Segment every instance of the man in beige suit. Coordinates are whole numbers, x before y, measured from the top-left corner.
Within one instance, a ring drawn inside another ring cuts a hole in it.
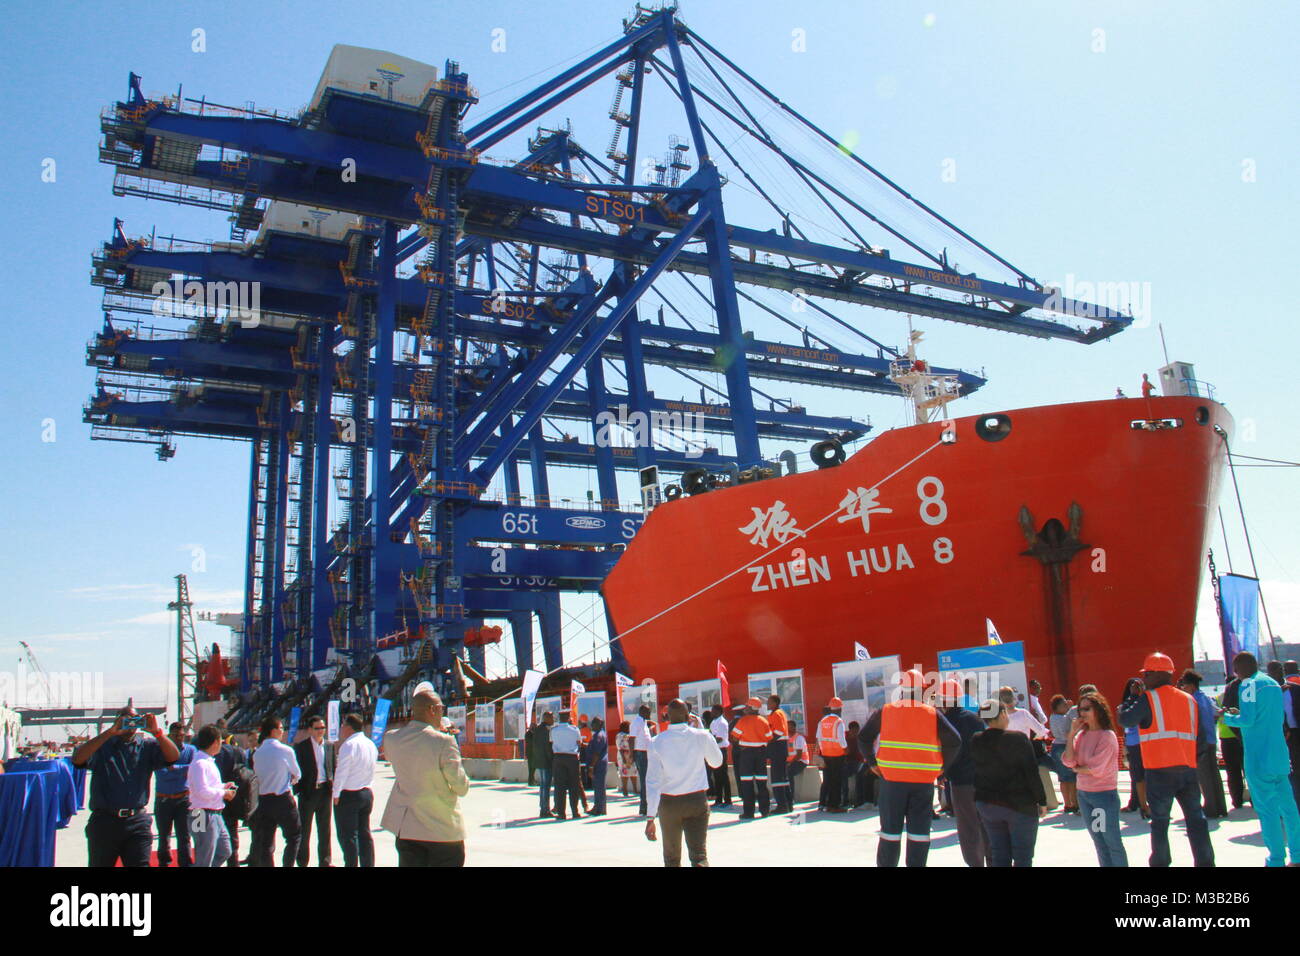
[[[429,682],[423,682],[415,688],[412,700],[412,719],[404,726],[387,732],[384,737],[384,752],[393,767],[396,779],[381,821],[383,828],[395,834],[400,866],[458,867],[465,865],[464,824],[458,800],[469,792],[469,781],[462,764],[456,738],[442,731],[443,703]]]

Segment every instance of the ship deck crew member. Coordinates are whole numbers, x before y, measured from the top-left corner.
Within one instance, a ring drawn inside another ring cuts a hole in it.
[[[1142,676],[1146,692],[1126,699],[1119,709],[1120,724],[1129,728],[1137,728],[1151,817],[1151,855],[1148,864],[1153,867],[1169,866],[1171,861],[1168,834],[1172,804],[1176,799],[1184,815],[1187,833],[1196,866],[1214,866],[1215,860],[1207,823],[1201,804],[1201,793],[1196,769],[1198,747],[1208,746],[1194,699],[1173,686],[1174,663],[1168,656],[1157,652],[1146,656]]]
[[[364,722],[360,714],[350,713],[344,716],[339,733],[340,741],[336,767],[331,789],[335,826],[345,867],[374,867],[374,845],[370,825],[373,800],[372,782],[378,755],[376,746],[364,732]]]
[[[633,757],[640,783],[639,790],[639,814],[644,817],[647,813],[647,801],[645,783],[648,760],[648,750],[651,738],[649,727],[651,708],[644,704],[639,707],[637,716],[632,720],[629,732],[633,739]]]
[[[810,762],[809,750],[806,738],[799,732],[797,723],[791,719],[789,723],[790,738],[787,765],[787,778],[789,782],[791,806],[793,806],[796,791],[799,778]]]
[[[150,778],[154,771],[175,761],[180,755],[175,743],[161,732],[154,714],[147,714],[143,723],[148,734],[137,733],[135,709],[128,704],[120,713],[110,728],[78,746],[73,752],[72,764],[90,769],[89,818],[86,825],[89,867],[113,867],[120,857],[123,867],[145,867],[149,865],[152,825],[148,807]]]
[[[892,701],[871,715],[859,735],[859,749],[864,761],[881,778],[878,800],[881,830],[877,853],[877,866],[893,867],[898,865],[904,830],[907,836],[906,864],[910,867],[925,867],[929,852],[934,786],[937,779],[960,753],[962,739],[946,718],[933,707],[923,702],[924,678],[920,671],[913,669],[901,674],[897,700]]]
[[[988,859],[987,840],[975,802],[974,762],[970,747],[971,738],[985,730],[985,725],[978,715],[978,706],[974,713],[959,703],[965,697],[957,680],[949,679],[940,684],[937,697],[938,705],[944,717],[958,733],[961,743],[958,753],[944,775],[949,785],[951,804],[957,827],[958,838],[965,863],[970,867],[984,867]]]
[[[681,862],[681,843],[684,835],[690,864],[694,867],[707,866],[707,830],[710,811],[707,793],[709,771],[722,766],[722,753],[710,731],[687,724],[687,706],[681,699],[675,699],[668,706],[669,727],[654,738],[650,747],[646,785],[649,814],[645,831],[648,840],[656,840],[656,816],[663,828],[663,856],[665,867],[679,867]]]
[[[736,748],[735,753],[737,780],[742,802],[741,819],[753,819],[756,801],[760,815],[766,817],[770,811],[770,800],[767,782],[767,749],[772,737],[772,731],[766,719],[759,715],[761,700],[755,696],[748,699],[743,715],[732,729],[730,734]]]
[[[574,819],[580,818],[579,795],[582,791],[579,762],[581,739],[578,729],[571,724],[569,711],[561,710],[560,722],[551,729],[551,743],[554,757],[553,764],[553,783],[555,795],[554,811],[559,820],[566,820],[565,803],[567,797]]]
[[[1196,701],[1200,728],[1198,735],[1197,766],[1198,780],[1202,795],[1203,812],[1208,819],[1225,817],[1228,813],[1222,779],[1218,768],[1217,739],[1217,709],[1215,704],[1201,689],[1202,675],[1189,667],[1179,678],[1178,689],[1190,695]]]
[[[221,730],[215,725],[204,725],[194,737],[194,755],[187,769],[186,783],[193,820],[192,833],[195,845],[195,867],[221,867],[232,854],[232,845],[223,814],[226,804],[234,798],[238,786],[233,782],[223,782],[219,768],[213,758],[223,749]]]
[[[186,782],[188,767],[198,752],[193,746],[184,743],[184,731],[182,723],[174,722],[168,728],[168,738],[178,747],[179,755],[176,761],[155,771],[155,789],[154,816],[158,831],[157,844],[157,867],[169,867],[172,861],[170,837],[174,829],[177,846],[177,866],[188,868],[191,864],[190,801]]]
[[[250,866],[273,867],[275,833],[278,828],[286,840],[281,865],[291,868],[295,862],[301,837],[301,822],[290,789],[302,776],[293,748],[281,742],[284,734],[282,721],[277,717],[269,717],[262,721],[260,733],[261,741],[253,757],[254,769],[259,781],[258,809],[253,821],[253,846],[250,852]]]
[[[727,758],[730,748],[730,729],[721,704],[710,709],[709,729],[718,745],[723,758],[721,766],[711,769],[713,785],[714,806],[732,806],[732,790]]]
[[[430,682],[424,681],[417,685],[413,694],[411,720],[403,726],[387,732],[384,737],[384,752],[394,771],[395,781],[381,820],[381,826],[395,835],[399,867],[463,867],[465,859],[465,828],[459,800],[469,792],[469,780],[463,768],[457,738],[438,729],[442,726],[443,703]]]
[[[1300,864],[1300,816],[1288,778],[1290,763],[1284,732],[1283,691],[1275,680],[1259,672],[1256,658],[1246,651],[1233,658],[1233,670],[1240,679],[1238,708],[1224,712],[1222,718],[1227,725],[1240,731],[1244,745],[1244,769],[1246,782],[1252,795],[1252,803],[1259,817],[1261,832],[1268,850],[1266,865],[1277,867],[1285,865],[1289,845],[1291,865]]]
[[[768,699],[768,712],[766,719],[772,732],[772,738],[768,745],[767,751],[772,800],[778,812],[790,812],[793,808],[789,782],[786,774],[789,750],[788,743],[789,731],[787,714],[781,709],[781,697],[773,693]]]
[[[322,716],[312,716],[308,722],[308,737],[296,743],[293,747],[302,775],[293,790],[297,798],[302,829],[297,858],[297,866],[307,867],[310,857],[310,842],[314,823],[317,831],[317,850],[318,866],[327,867],[331,865],[332,853],[331,825],[332,821],[332,780],[335,769],[334,747],[325,741],[326,723]]]
[[[606,793],[608,769],[609,746],[603,720],[596,718],[591,721],[591,737],[584,747],[587,770],[594,790],[592,806],[589,815],[606,815],[607,811]]]
[[[847,752],[847,741],[845,724],[840,715],[843,706],[841,698],[833,697],[828,703],[817,729],[818,748],[823,762],[823,776],[819,794],[818,809],[833,813],[845,812],[842,806],[844,765]]]

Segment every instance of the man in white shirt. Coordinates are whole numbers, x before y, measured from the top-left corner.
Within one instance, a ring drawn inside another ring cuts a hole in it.
[[[378,755],[377,748],[364,732],[364,721],[359,713],[345,714],[339,733],[340,742],[332,788],[335,825],[345,867],[374,867],[374,845],[369,822],[373,804],[372,782]]]
[[[198,731],[192,743],[196,754],[188,767],[186,779],[190,810],[189,829],[195,843],[195,867],[220,867],[231,855],[232,845],[222,812],[226,803],[234,797],[237,787],[234,782],[224,783],[213,758],[220,750],[222,745],[221,731],[214,725],[206,725]]]
[[[687,725],[687,704],[676,698],[668,706],[669,728],[656,736],[650,744],[645,789],[649,818],[645,831],[648,840],[656,840],[656,815],[661,819],[663,827],[663,855],[665,867],[681,866],[681,842],[684,834],[692,867],[708,867],[706,846],[709,815],[708,786],[708,769],[722,766],[722,754],[712,733]]]
[[[1045,726],[1048,722],[1047,716],[1043,710],[1039,698],[1041,691],[1041,684],[1036,680],[1030,680],[1028,687],[1029,690],[1026,702],[1027,708],[1031,715],[1041,724]]]
[[[258,808],[252,821],[255,852],[250,853],[250,866],[273,867],[275,831],[278,827],[286,840],[282,863],[285,868],[294,866],[301,835],[301,824],[290,788],[302,776],[294,750],[282,742],[284,731],[281,719],[273,716],[262,721],[259,746],[253,755],[253,766],[259,782]]]
[[[648,705],[642,705],[630,726],[629,732],[633,739],[633,756],[640,782],[639,815],[647,816],[647,805],[646,782],[648,763],[648,753],[651,740],[648,723],[651,711]]]
[[[713,784],[713,791],[715,799],[714,806],[731,806],[733,802],[727,757],[730,744],[729,735],[730,729],[722,708],[719,704],[710,711],[713,718],[709,725],[709,729],[717,744],[722,755],[722,764],[712,770]]]

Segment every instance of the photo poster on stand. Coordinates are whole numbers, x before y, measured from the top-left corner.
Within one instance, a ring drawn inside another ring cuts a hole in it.
[[[708,722],[704,718],[705,711],[721,703],[720,681],[716,679],[681,683],[678,689],[678,697],[691,705],[691,712],[700,718],[702,727],[708,729]]]
[[[523,739],[525,730],[523,725],[524,703],[521,698],[512,698],[503,702],[503,739],[514,741]]]
[[[748,675],[748,697],[758,697],[762,704],[760,713],[765,715],[768,711],[767,698],[775,692],[781,699],[781,708],[786,714],[789,720],[797,722],[799,731],[807,735],[808,725],[803,688],[802,669]]]
[[[606,695],[604,691],[588,691],[579,695],[577,699],[577,714],[572,719],[575,726],[580,725],[582,717],[586,716],[589,726],[592,719],[599,718],[603,722],[607,720]]]
[[[496,742],[495,725],[495,705],[491,703],[476,704],[474,709],[475,725],[475,733],[474,738],[476,743],[492,743]]]
[[[458,705],[447,708],[445,715],[455,729],[455,733],[459,742],[464,743],[464,734],[467,724],[467,707],[464,705]]]
[[[558,695],[542,697],[536,698],[534,706],[534,724],[540,724],[545,713],[549,711],[555,716],[555,723],[559,722],[559,716],[562,709],[561,705],[562,697]]]
[[[846,725],[856,721],[861,729],[873,712],[887,703],[900,669],[900,658],[897,654],[883,657],[837,663],[832,664],[834,694],[843,701],[841,716]]]
[[[964,692],[968,680],[975,680],[974,695],[979,703],[996,695],[1000,687],[1009,686],[1015,689],[1019,705],[1025,701],[1028,682],[1024,662],[1024,642],[1010,642],[997,645],[986,645],[941,652],[937,658],[941,681],[952,677],[962,684]]]
[[[650,708],[650,720],[658,721],[658,701],[657,684],[650,684],[625,687],[623,693],[623,709],[622,720],[631,723],[638,714],[639,708],[644,704]]]

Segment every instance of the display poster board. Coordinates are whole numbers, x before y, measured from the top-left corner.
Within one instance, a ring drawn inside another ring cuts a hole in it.
[[[562,709],[561,703],[563,698],[559,695],[536,698],[534,706],[534,723],[540,724],[544,714],[548,711],[554,714],[556,723],[558,723],[560,713]]]
[[[802,669],[748,675],[748,697],[759,697],[762,703],[761,713],[767,714],[767,698],[775,692],[781,699],[781,708],[785,711],[787,718],[796,722],[800,732],[806,732],[808,728],[803,686]]]
[[[707,724],[703,717],[705,711],[721,703],[721,692],[719,679],[715,679],[683,683],[678,686],[678,697],[691,705],[693,714],[698,715],[707,730]]]
[[[341,718],[340,713],[340,700],[329,700],[327,704],[327,740],[331,742],[337,742],[339,737],[340,722]]]
[[[603,722],[607,720],[606,702],[606,695],[604,691],[588,691],[579,695],[577,699],[577,717],[571,718],[575,726],[581,723],[581,719],[584,715],[589,722],[595,718],[599,718]]]
[[[1024,642],[1011,642],[998,645],[986,645],[941,652],[938,661],[941,681],[953,677],[965,688],[967,681],[974,680],[974,697],[980,702],[995,696],[1001,686],[1010,686],[1016,690],[1018,705],[1024,705],[1028,684],[1024,662]]]
[[[475,725],[475,731],[474,738],[476,743],[492,743],[496,742],[495,723],[495,705],[491,703],[476,704],[474,709]]]
[[[897,681],[897,676],[900,671],[900,657],[896,655],[832,664],[834,694],[843,701],[842,718],[846,725],[856,721],[860,728],[864,726],[872,713],[888,703],[890,694]]]
[[[455,733],[460,741],[464,742],[464,735],[467,725],[467,707],[464,705],[458,705],[447,708],[445,715],[455,729]]]
[[[635,686],[625,687],[623,693],[623,711],[622,720],[630,723],[638,714],[639,707],[644,704],[650,708],[650,720],[658,721],[658,692],[656,683]]]
[[[524,701],[518,697],[504,701],[502,706],[503,716],[503,739],[514,741],[523,739],[526,728],[524,726]]]

